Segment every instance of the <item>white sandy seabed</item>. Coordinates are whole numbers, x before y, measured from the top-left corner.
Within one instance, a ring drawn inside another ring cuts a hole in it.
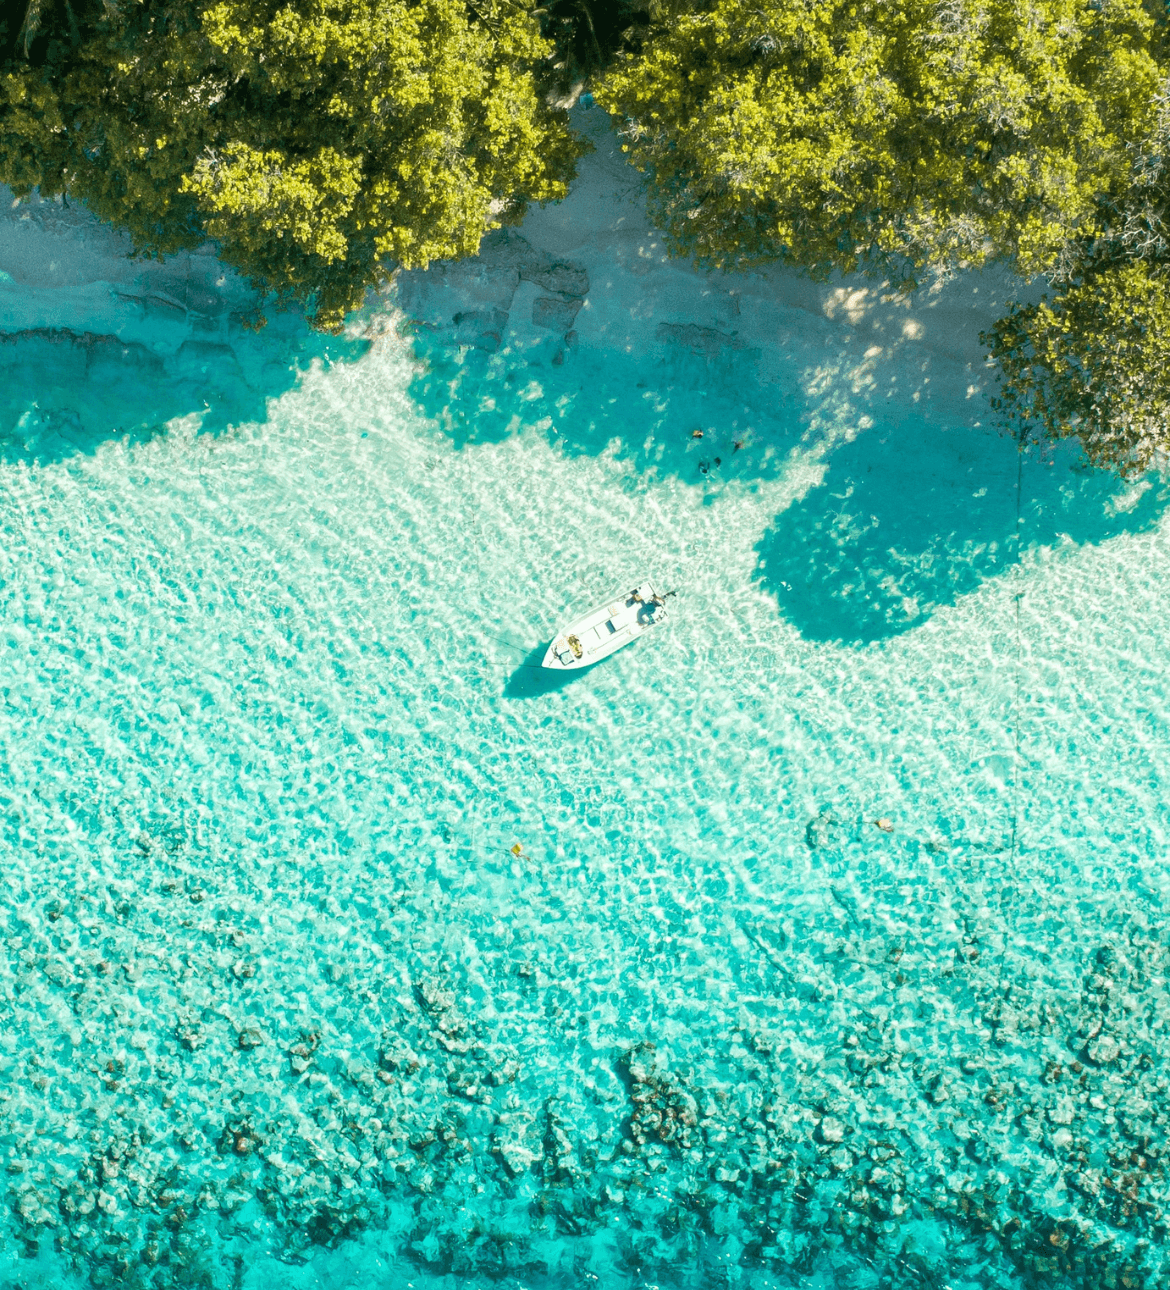
[[[1152,477],[1125,486],[1078,469],[1069,454],[1022,459],[991,424],[979,331],[1004,312],[1010,279],[970,273],[900,301],[868,281],[812,284],[791,273],[714,274],[668,260],[601,112],[574,117],[597,144],[568,200],[488,239],[479,260],[404,275],[336,341],[314,337],[290,314],[248,332],[252,295],[208,253],[136,263],[120,238],[61,202],[14,204],[0,223],[0,399],[8,905],[0,1137],[8,1161],[6,1282],[62,1285],[64,1261],[96,1284],[281,1286],[775,1284],[1008,1286],[1053,1279],[1112,1290],[1155,1278],[1166,1236],[1166,772],[1170,769],[1164,485]],[[531,662],[561,616],[647,572],[680,592],[669,628],[568,687],[549,687]]]

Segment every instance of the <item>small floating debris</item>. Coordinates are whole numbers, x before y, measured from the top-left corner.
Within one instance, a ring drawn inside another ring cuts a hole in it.
[[[608,601],[571,623],[551,642],[542,662],[542,667],[559,670],[590,666],[620,649],[666,619],[666,598],[676,593],[660,594],[652,582],[646,581],[633,589]]]

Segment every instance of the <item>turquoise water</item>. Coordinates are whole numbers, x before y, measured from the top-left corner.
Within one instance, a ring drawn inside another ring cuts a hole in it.
[[[1167,981],[1167,491],[1158,478],[1124,486],[982,432],[901,414],[859,425],[806,394],[800,352],[781,388],[756,382],[750,354],[719,361],[662,352],[451,351],[390,337],[323,342],[281,318],[259,336],[236,330],[167,355],[42,331],[2,344],[4,883],[0,1121],[7,1190],[4,1285],[559,1287],[1150,1285],[1165,1277]],[[565,685],[532,667],[559,620],[646,573],[679,592],[669,627]]]

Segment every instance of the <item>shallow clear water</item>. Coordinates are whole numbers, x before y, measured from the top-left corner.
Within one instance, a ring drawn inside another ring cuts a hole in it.
[[[1018,454],[1010,440],[913,418],[848,426],[799,390],[807,356],[793,355],[790,386],[757,386],[749,360],[576,351],[556,368],[538,347],[489,356],[390,339],[320,343],[288,320],[223,352],[190,348],[164,361],[39,333],[5,346],[2,569],[5,935],[0,1117],[8,1199],[5,1284],[296,1286],[1016,1286],[1040,1280],[1131,1287],[1164,1277],[1167,971],[1167,492],[1157,479],[1132,487]],[[559,620],[646,573],[679,593],[667,628],[568,684],[550,684],[534,663]]]

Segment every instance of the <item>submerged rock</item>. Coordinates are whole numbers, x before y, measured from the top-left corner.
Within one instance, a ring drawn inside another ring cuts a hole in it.
[[[724,349],[737,350],[743,348],[743,343],[738,337],[721,332],[715,329],[694,324],[675,324],[663,322],[656,327],[655,336],[657,341],[715,358]]]
[[[0,367],[24,362],[36,350],[51,346],[58,378],[73,373],[80,377],[91,374],[95,369],[108,368],[131,369],[157,377],[164,373],[165,367],[162,359],[139,343],[124,341],[116,336],[73,331],[65,328],[37,328],[0,334]]]
[[[684,1148],[691,1146],[692,1131],[698,1123],[697,1101],[669,1076],[657,1070],[655,1045],[642,1042],[625,1055],[621,1062],[630,1082],[630,1097],[634,1107],[630,1120],[630,1138],[637,1147],[655,1141]]]
[[[845,1125],[839,1120],[831,1116],[827,1116],[822,1119],[817,1132],[819,1139],[826,1144],[838,1144],[843,1141],[845,1134]]]
[[[311,1065],[320,1042],[319,1032],[313,1031],[302,1032],[301,1039],[287,1050],[291,1067],[295,1074],[303,1074]]]
[[[588,275],[584,268],[571,262],[559,262],[548,259],[543,263],[530,261],[520,268],[520,275],[522,279],[530,281],[546,290],[580,298],[588,294],[590,287]]]
[[[492,352],[498,349],[508,321],[508,315],[503,309],[461,311],[454,314],[452,321],[454,325],[454,338],[457,344]]]
[[[1102,1034],[1088,1044],[1085,1051],[1091,1061],[1098,1065],[1107,1065],[1116,1061],[1122,1053],[1121,1045],[1112,1035]]]
[[[588,274],[583,266],[573,261],[559,259],[533,246],[521,234],[511,229],[500,229],[488,234],[481,244],[480,259],[494,267],[506,265],[514,269],[520,279],[531,282],[547,291],[583,298],[591,290]]]
[[[571,327],[581,307],[581,301],[575,299],[569,300],[551,297],[537,297],[533,303],[532,320],[534,325],[566,334]]]
[[[495,1153],[500,1160],[511,1177],[516,1178],[529,1171],[540,1157],[522,1144],[517,1142],[505,1142],[495,1146]]]

